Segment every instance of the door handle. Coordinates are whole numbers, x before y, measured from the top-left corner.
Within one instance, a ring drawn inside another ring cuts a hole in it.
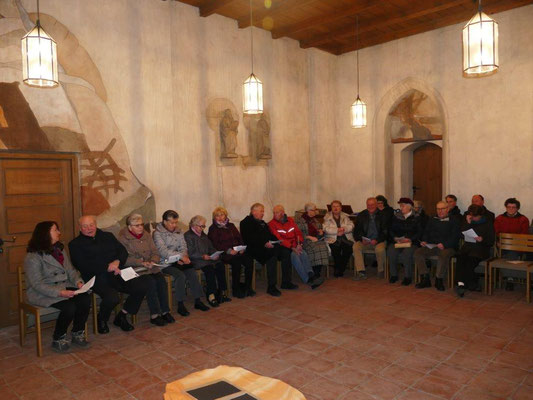
[[[2,247],[5,242],[9,242],[12,243],[16,241],[16,236],[12,236],[12,239],[10,240],[2,240],[0,237],[0,254],[3,253],[3,249]]]
[[[423,189],[421,187],[413,186],[412,185],[412,189],[415,191],[419,189]]]

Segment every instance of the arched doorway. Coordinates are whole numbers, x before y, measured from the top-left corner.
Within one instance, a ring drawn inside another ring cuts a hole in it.
[[[413,161],[412,174],[413,186],[412,184],[413,200],[421,200],[428,215],[435,215],[435,204],[442,199],[442,148],[433,143],[426,143],[416,148],[413,152],[412,157]]]

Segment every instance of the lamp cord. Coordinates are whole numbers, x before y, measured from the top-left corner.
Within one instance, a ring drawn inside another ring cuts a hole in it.
[[[37,24],[39,24],[40,17],[40,13],[39,0],[37,0]]]
[[[357,96],[359,99],[359,18],[357,15],[356,20],[356,55],[357,73]]]
[[[251,65],[252,75],[253,73],[253,66],[254,62],[253,57],[253,15],[252,0],[250,0],[250,26],[251,46]]]

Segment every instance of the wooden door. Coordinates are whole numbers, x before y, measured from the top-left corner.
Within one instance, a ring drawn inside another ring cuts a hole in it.
[[[428,143],[414,150],[413,157],[413,199],[422,201],[427,215],[435,215],[436,211],[436,203],[442,199],[442,148],[432,143]]]
[[[78,163],[77,156],[72,154],[33,154],[0,152],[0,239],[9,240],[16,236],[15,242],[5,242],[0,257],[0,327],[17,324],[17,267],[22,266],[26,253],[26,246],[37,222],[52,219],[58,223],[62,234],[61,241],[66,244],[75,236],[76,221],[80,214],[80,205]]]

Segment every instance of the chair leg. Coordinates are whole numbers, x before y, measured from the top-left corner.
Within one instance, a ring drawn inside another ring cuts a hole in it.
[[[169,311],[172,312],[173,310],[173,303],[172,284],[172,277],[169,275],[165,275],[165,279],[167,284],[167,294],[169,307]]]
[[[24,310],[20,309],[19,310],[19,336],[20,344],[21,348],[24,345],[26,333],[26,326],[25,322],[26,316]]]
[[[330,272],[329,263],[325,265],[326,275],[326,276],[329,280],[330,274]]]
[[[526,300],[528,304],[530,303],[531,299],[531,286],[530,288],[531,282],[530,273],[529,268],[525,270],[527,275],[526,280]]]
[[[489,265],[489,274],[488,291],[487,295],[492,295],[492,283],[493,267]]]
[[[135,325],[137,324],[137,314],[132,314],[132,324]]]
[[[230,284],[230,268],[229,264],[225,264],[225,274],[227,286],[228,288],[233,287]],[[229,293],[229,290],[228,291]]]
[[[416,263],[414,263],[413,272],[415,285],[417,283],[419,283],[419,278],[418,269]]]
[[[36,339],[37,353],[38,357],[42,357],[42,343],[41,330],[41,326],[40,315],[36,313],[35,317],[35,321],[36,327],[35,326],[36,334]]]
[[[252,279],[252,288],[255,292],[256,288],[256,272],[255,263],[253,264]]]
[[[86,322],[85,325],[84,332],[85,340],[88,340],[88,322]]]
[[[96,296],[93,292],[91,295],[92,307],[93,327],[93,332],[96,336],[97,332],[97,307]]]
[[[489,264],[491,263],[487,262],[485,265],[485,271],[484,269],[485,274],[484,275],[485,293],[487,293],[488,277],[489,272],[490,268]]]

